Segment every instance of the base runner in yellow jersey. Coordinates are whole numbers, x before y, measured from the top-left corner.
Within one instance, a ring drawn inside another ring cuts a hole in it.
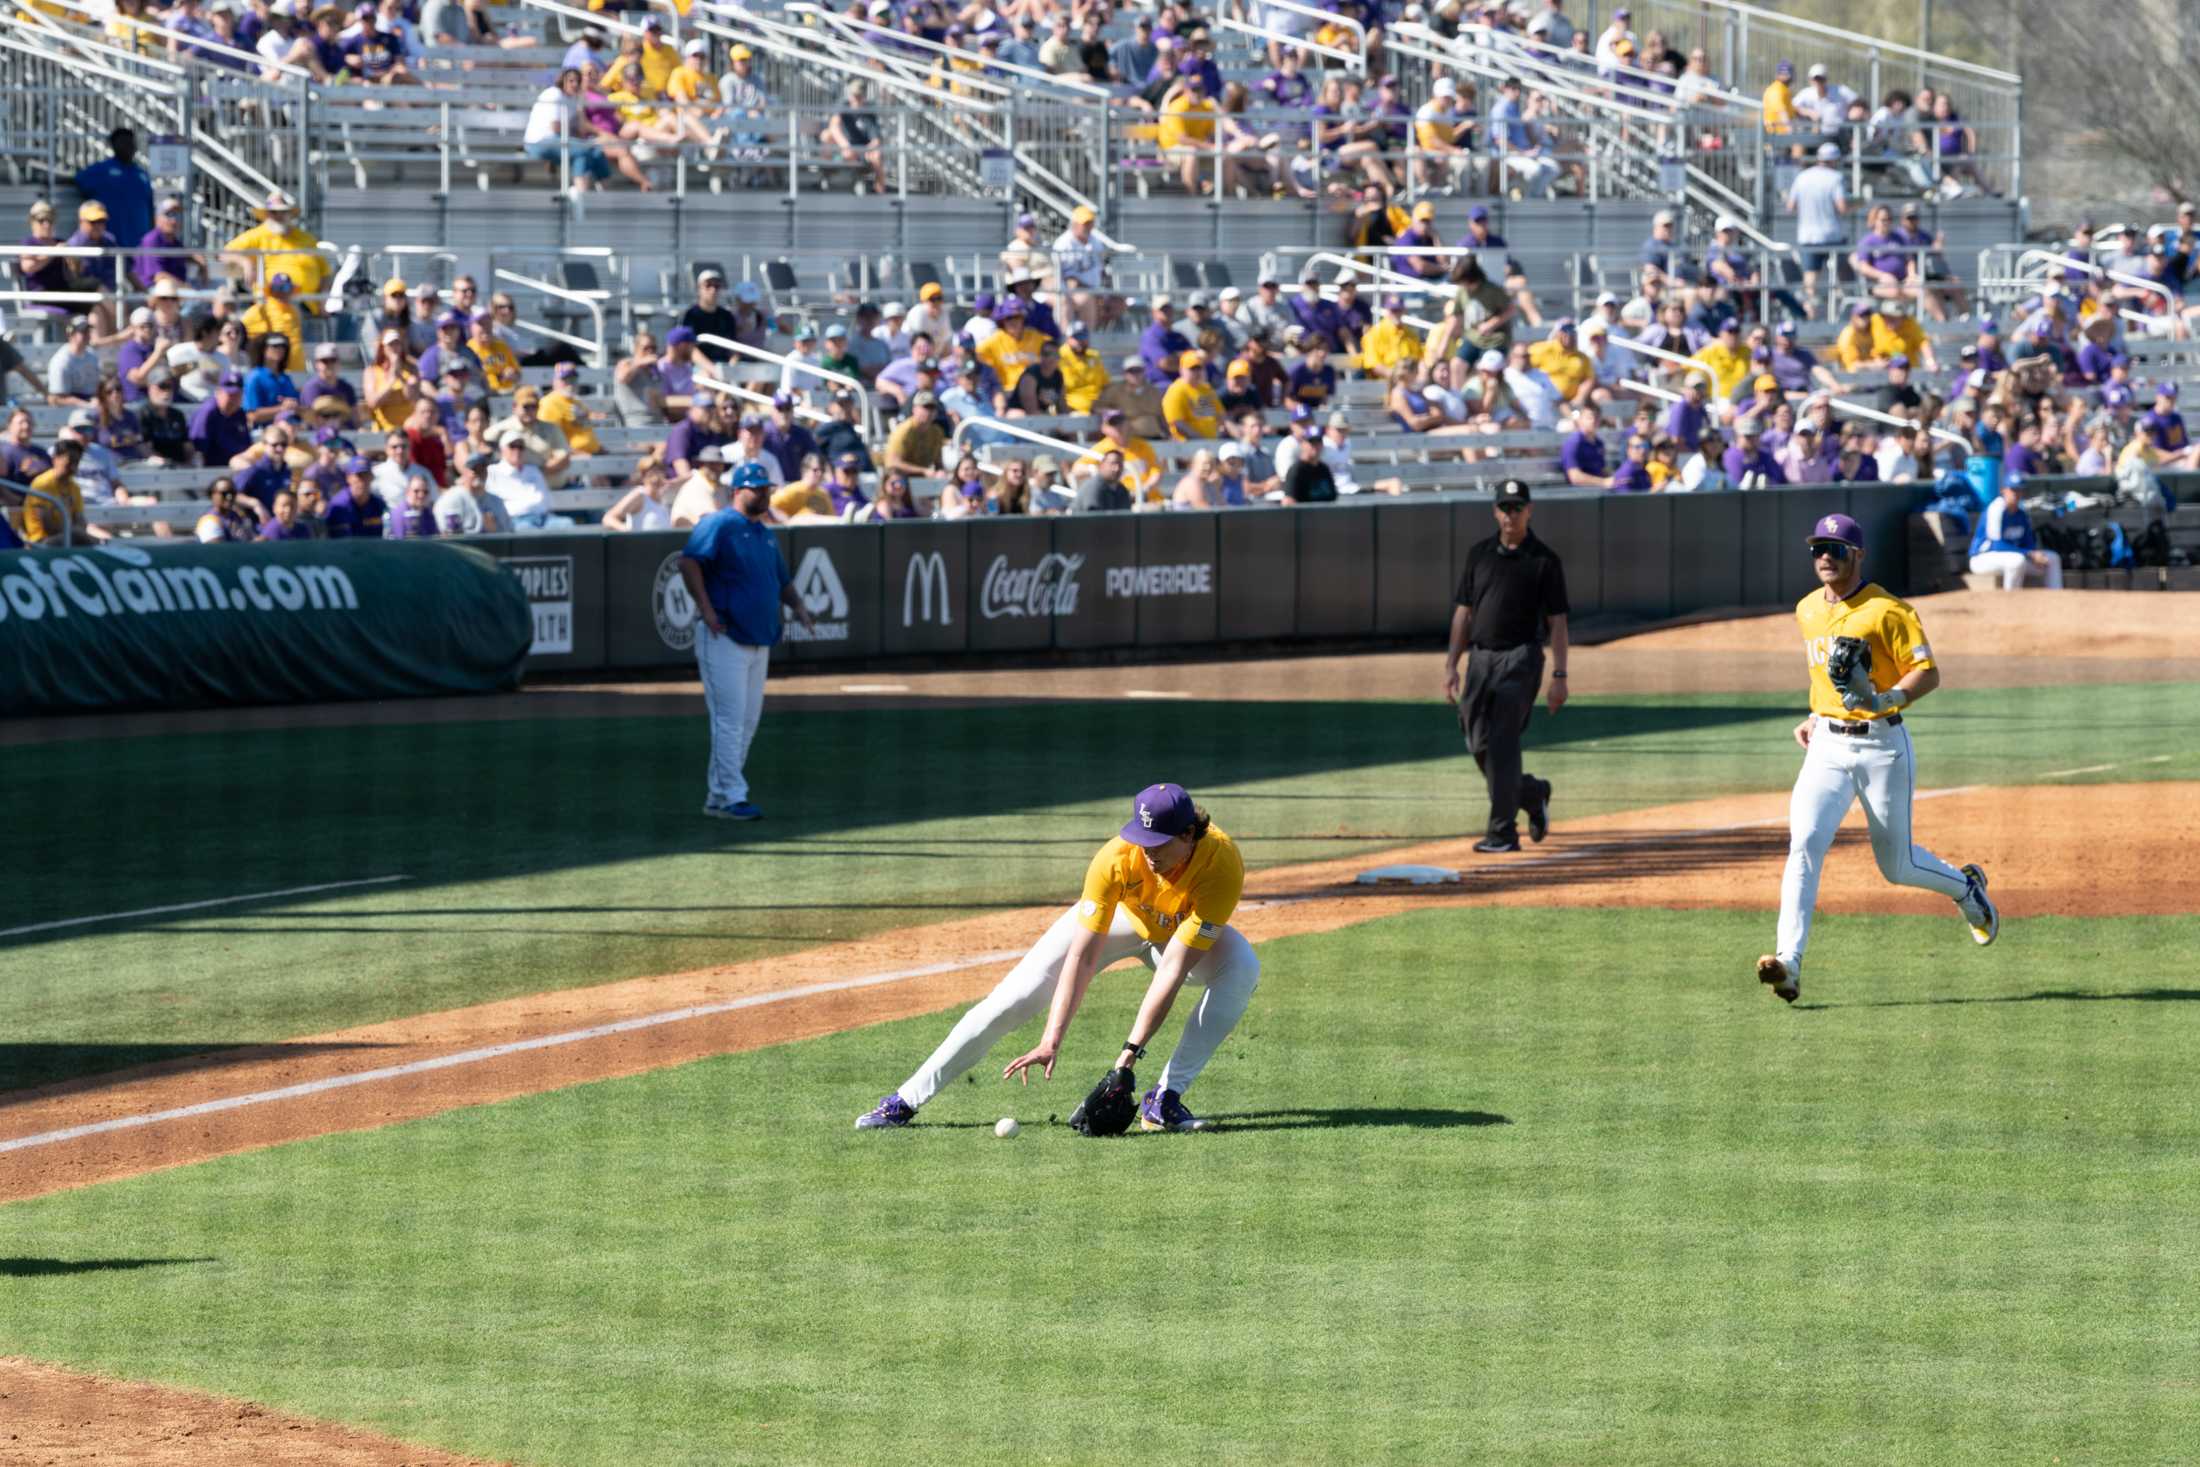
[[[1242,895],[1245,868],[1234,842],[1180,786],[1166,783],[1150,786],[1135,798],[1131,819],[1091,860],[1079,900],[1058,918],[1012,971],[965,1015],[931,1056],[901,1085],[855,1123],[857,1130],[907,1125],[921,1107],[980,1060],[1004,1036],[1044,1010],[1049,1018],[1039,1045],[1010,1063],[1003,1078],[1037,1067],[1050,1079],[1064,1038],[1094,974],[1133,956],[1153,971],[1146,995],[1115,1065],[1126,1068],[1142,1057],[1187,979],[1206,989],[1157,1083],[1140,1098],[1140,1123],[1145,1130],[1202,1130],[1181,1098],[1243,1015],[1258,983],[1260,963],[1249,942],[1229,923]]]
[[[1881,874],[1890,882],[1937,891],[1957,902],[1977,943],[1985,946],[1998,934],[1999,916],[1988,897],[1985,873],[1977,864],[1957,869],[1911,842],[1915,757],[1902,711],[1939,687],[1940,676],[1915,609],[1863,576],[1863,536],[1855,519],[1836,513],[1816,521],[1807,543],[1821,588],[1805,596],[1795,609],[1809,669],[1810,714],[1792,732],[1806,754],[1790,800],[1791,841],[1782,883],[1776,952],[1758,959],[1758,977],[1790,1004],[1797,996],[1823,862],[1851,802],[1861,801]]]

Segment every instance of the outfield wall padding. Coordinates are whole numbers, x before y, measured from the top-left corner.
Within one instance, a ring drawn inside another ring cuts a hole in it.
[[[1196,513],[1018,518],[781,528],[781,547],[820,628],[815,637],[791,639],[776,656],[793,664],[884,655],[985,655],[1054,649],[1185,648],[1202,644],[1444,635],[1465,550],[1496,529],[1489,496],[1367,497],[1334,505]],[[1809,527],[1827,512],[1855,513],[1866,531],[1873,575],[1899,590],[1907,584],[1905,517],[1925,497],[1919,487],[1830,485],[1762,493],[1664,496],[1548,495],[1536,501],[1534,530],[1564,557],[1574,614],[1655,620],[1718,607],[1789,605],[1813,584],[1804,542]],[[674,573],[683,534],[610,536],[605,558],[604,646],[610,667],[675,666],[692,662],[692,612]]]
[[[464,694],[514,687],[537,629],[522,582],[483,550],[455,543],[339,540],[255,545],[160,544],[152,550],[121,542],[99,548],[0,552],[0,715]],[[575,612],[601,621],[600,608]]]

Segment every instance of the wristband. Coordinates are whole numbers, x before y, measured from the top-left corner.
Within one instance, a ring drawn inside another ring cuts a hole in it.
[[[1550,675],[1553,680],[1563,680],[1567,678],[1567,673],[1563,671],[1556,671]]]
[[[1127,1039],[1123,1047],[1135,1060],[1141,1060],[1146,1057],[1147,1051],[1145,1046],[1131,1041]]]
[[[1910,700],[1908,692],[1898,687],[1890,690],[1880,696],[1878,701],[1880,712],[1895,712],[1908,704]]]

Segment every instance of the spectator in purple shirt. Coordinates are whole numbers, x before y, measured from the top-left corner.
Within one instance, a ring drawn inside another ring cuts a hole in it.
[[[1865,444],[1866,433],[1862,427],[1852,423],[1844,427],[1837,447],[1838,451],[1830,478],[1830,482],[1877,482],[1879,478],[1876,460]]]
[[[2009,369],[2009,361],[2002,349],[2001,339],[1996,321],[1990,317],[1980,321],[1977,342],[1980,368],[1992,375]]]
[[[1742,419],[1737,423],[1735,444],[1726,450],[1722,465],[1731,483],[1738,489],[1772,487],[1786,484],[1789,480],[1780,465],[1763,447],[1761,425],[1753,419]]]
[[[852,451],[841,453],[837,458],[825,485],[834,514],[845,516],[853,510],[861,510],[869,501],[860,488],[860,477],[863,467],[862,456]]]
[[[1300,292],[1291,298],[1289,305],[1298,323],[1309,337],[1320,337],[1331,351],[1342,350],[1343,323],[1335,304],[1323,298],[1320,292],[1320,277],[1317,271],[1310,270],[1302,277]]]
[[[1691,454],[1698,449],[1708,415],[1707,409],[1708,387],[1706,378],[1700,374],[1690,373],[1683,388],[1683,397],[1669,406],[1661,426],[1664,434],[1675,439]]]
[[[763,431],[762,446],[780,465],[786,483],[799,479],[803,458],[820,451],[816,438],[793,417],[797,399],[793,393],[779,392],[772,399],[772,414]]]
[[[1766,368],[1783,392],[1811,391],[1814,386],[1836,392],[1845,390],[1832,372],[1821,364],[1812,352],[1796,343],[1797,328],[1792,321],[1782,321],[1776,330],[1773,349]]]
[[[345,487],[329,499],[324,516],[328,538],[383,538],[387,506],[371,487],[372,465],[363,457],[355,456],[345,463]]]
[[[2163,382],[2155,388],[2154,408],[2139,419],[2139,429],[2153,448],[2163,456],[2162,462],[2155,466],[2158,470],[2191,468],[2200,448],[2191,442],[2181,416],[2175,407],[2178,390],[2176,382]]]
[[[1912,280],[1912,260],[1895,231],[1892,210],[1886,204],[1874,204],[1868,213],[1866,232],[1857,240],[1849,261],[1876,298],[1890,300],[1906,300],[1916,295]]]
[[[192,278],[198,258],[183,250],[181,235],[184,212],[182,199],[172,196],[162,200],[155,214],[153,228],[136,241],[142,249],[161,251],[157,254],[142,254],[133,259],[130,274],[141,288],[150,288],[161,276],[167,276],[181,286]]]
[[[1636,435],[1629,438],[1625,447],[1625,458],[1611,477],[1611,492],[1638,493],[1651,492],[1653,486],[1648,469],[1650,441],[1642,436]]]
[[[2090,385],[2098,385],[2106,381],[2114,363],[2129,360],[2114,349],[2115,319],[2104,311],[2086,322],[2082,330],[2083,343],[2076,354],[2075,364],[2078,374]]]
[[[1449,272],[1449,261],[1445,256],[1416,253],[1440,244],[1434,204],[1424,200],[1414,206],[1410,226],[1396,237],[1389,260],[1391,267],[1426,280],[1440,279]]]
[[[683,483],[696,472],[696,466],[702,462],[702,450],[711,447],[723,447],[731,439],[714,429],[710,401],[698,398],[692,402],[684,419],[672,427],[665,443],[664,457],[674,479]]]
[[[1596,405],[1584,403],[1575,409],[1573,430],[1563,439],[1557,466],[1572,486],[1611,489],[1615,480],[1608,472],[1606,454],[1597,436],[1601,411]]]
[[[190,440],[200,456],[201,465],[212,468],[229,468],[234,459],[252,446],[255,438],[242,403],[243,378],[231,371],[218,380],[216,393],[198,408],[190,423]]]
[[[1178,353],[1191,349],[1193,343],[1174,327],[1172,304],[1168,295],[1154,297],[1151,308],[1152,318],[1142,335],[1140,343],[1140,357],[1156,380],[1172,381],[1177,376],[1176,359]]]
[[[439,382],[446,364],[456,356],[471,359],[472,355],[466,344],[467,319],[457,312],[445,312],[436,321],[436,341],[420,356],[418,364],[422,380],[429,382]]]
[[[273,510],[267,519],[258,527],[258,538],[273,541],[310,539],[314,537],[312,527],[298,516],[298,496],[292,489],[284,489],[275,494]]]
[[[159,340],[152,310],[141,305],[130,314],[128,333],[117,352],[116,371],[124,401],[134,403],[146,397],[144,381],[157,366],[147,366],[165,356],[167,345]]]
[[[2013,483],[2047,472],[2039,449],[2041,431],[2038,419],[2028,416],[2021,420],[2012,439],[2006,447],[2003,456],[2004,482]]]
[[[401,504],[388,512],[383,531],[385,537],[390,539],[431,537],[439,533],[432,507],[432,486],[426,477],[415,474],[407,479]]]
[[[1335,391],[1337,376],[1335,369],[1328,364],[1329,348],[1326,338],[1317,335],[1306,337],[1303,358],[1291,367],[1287,377],[1286,396],[1290,402],[1315,410],[1326,406]]]
[[[1313,85],[1302,73],[1301,53],[1294,47],[1284,49],[1278,60],[1278,69],[1260,81],[1258,86],[1265,99],[1263,105],[1284,109],[1295,109],[1309,105],[1314,95]]]

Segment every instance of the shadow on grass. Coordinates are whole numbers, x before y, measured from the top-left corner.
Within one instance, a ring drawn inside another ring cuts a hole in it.
[[[362,1042],[273,1043],[239,1047],[217,1041],[200,1044],[166,1043],[113,1043],[89,1042],[29,1042],[0,1044],[0,1111],[30,1101],[86,1092],[156,1074],[167,1076],[324,1053],[390,1047]]]
[[[211,1257],[171,1258],[106,1258],[77,1260],[29,1257],[0,1257],[0,1277],[38,1277],[127,1270],[218,1261]]]
[[[2051,1002],[2170,1002],[2200,1001],[2200,989],[2180,988],[2151,988],[2139,990],[2116,992],[2092,992],[2061,990],[2048,990],[2019,995],[1926,998],[1833,1004],[1825,1003],[1797,1003],[1796,1009],[1865,1008]]]
[[[1314,1129],[1344,1129],[1394,1127],[1420,1129],[1513,1125],[1509,1117],[1484,1111],[1422,1108],[1290,1108],[1270,1111],[1216,1114],[1206,1117],[1215,1127],[1233,1132]]]

